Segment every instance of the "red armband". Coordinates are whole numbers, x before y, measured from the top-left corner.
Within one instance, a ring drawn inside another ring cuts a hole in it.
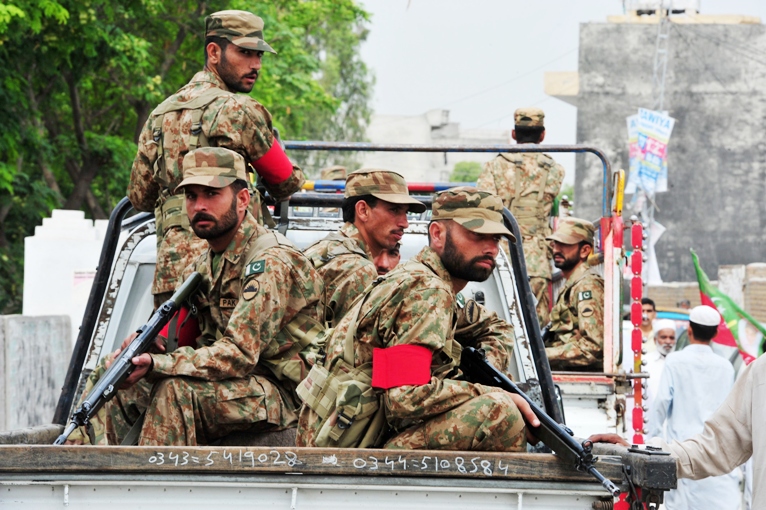
[[[257,172],[268,184],[278,184],[286,180],[292,175],[293,169],[293,165],[282,149],[278,141],[274,139],[273,144],[266,154],[257,160],[250,162]]]
[[[182,307],[177,314],[176,327],[176,333],[178,340],[178,347],[189,346],[196,349],[196,340],[201,334],[197,318],[194,316],[188,317],[189,311],[187,307]],[[165,338],[169,338],[169,334],[171,321],[165,325],[159,334]]]
[[[384,348],[373,348],[372,387],[386,389],[408,385],[425,385],[431,380],[430,368],[432,359],[432,351],[424,346],[407,344]]]

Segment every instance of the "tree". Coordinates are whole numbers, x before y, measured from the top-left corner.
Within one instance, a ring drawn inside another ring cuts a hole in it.
[[[463,161],[455,164],[454,168],[450,176],[450,182],[476,182],[482,170],[482,166],[480,163],[473,161]]]
[[[125,192],[140,130],[154,107],[190,79],[204,65],[203,36],[205,15],[221,9],[247,9],[265,18],[265,38],[280,54],[265,56],[262,77],[251,94],[270,110],[284,138],[359,139],[369,118],[368,105],[373,80],[358,55],[368,16],[354,0],[282,0],[246,2],[242,0],[14,0],[13,4],[0,2],[0,109],[4,124],[0,137],[0,257],[11,259],[13,284],[5,282],[0,271],[0,284],[9,299],[0,296],[0,309],[17,311],[17,295],[21,285],[20,252],[11,250],[54,207],[85,210],[91,218],[104,218]]]

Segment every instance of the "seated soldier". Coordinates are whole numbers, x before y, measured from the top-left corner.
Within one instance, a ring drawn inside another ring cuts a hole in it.
[[[125,383],[131,387],[121,389],[106,406],[107,439],[110,444],[119,444],[140,427],[139,445],[203,445],[235,431],[276,429],[294,426],[297,418],[294,385],[305,376],[313,361],[308,353],[294,348],[296,342],[286,326],[292,323],[321,325],[321,280],[306,257],[285,239],[263,228],[248,211],[249,197],[244,159],[238,154],[225,148],[205,147],[188,153],[183,160],[184,180],[177,186],[185,192],[187,211],[193,232],[208,243],[208,249],[184,272],[187,278],[193,270],[200,272],[203,278],[200,290],[193,300],[197,309],[200,335],[196,340],[196,348],[185,346],[167,354],[143,354],[132,359],[135,369]],[[145,410],[143,425],[139,417]]]
[[[577,218],[567,217],[561,219],[555,232],[545,239],[552,242],[554,265],[561,270],[566,280],[564,287],[560,290],[551,313],[550,329],[546,341],[546,352],[552,370],[598,370],[603,368],[603,356],[604,286],[603,279],[586,263],[589,256],[593,251],[595,227],[591,222]]]
[[[425,205],[409,196],[406,182],[402,176],[394,172],[374,169],[362,169],[350,174],[346,180],[345,193],[342,209],[345,223],[339,232],[331,234],[306,249],[304,253],[312,262],[324,281],[329,322],[336,324],[342,318],[358,296],[379,276],[374,260],[382,251],[392,249],[401,241],[405,230],[408,226],[407,211],[425,212]]]
[[[501,236],[514,237],[502,224],[502,200],[495,195],[467,187],[460,187],[437,193],[433,206],[433,220],[429,226],[429,244],[413,259],[391,271],[346,314],[327,341],[325,367],[315,366],[298,388],[298,394],[304,401],[299,420],[297,442],[298,446],[514,451],[526,451],[525,417],[535,426],[539,423],[524,399],[499,389],[462,380],[458,367],[462,346],[454,337],[459,315],[456,294],[471,281],[484,281],[493,273]],[[470,337],[464,343],[484,350],[489,361],[506,372],[512,360],[514,336],[512,326],[474,303],[465,305],[461,328]]]
[[[391,249],[385,249],[380,252],[378,256],[374,258],[374,263],[376,267],[378,275],[381,276],[387,273],[398,265],[401,259],[400,249],[401,247],[401,243],[397,243],[395,247]]]

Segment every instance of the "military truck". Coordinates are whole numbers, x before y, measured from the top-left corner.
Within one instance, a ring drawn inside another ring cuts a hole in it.
[[[131,204],[124,198],[112,213],[93,287],[52,424],[0,433],[0,507],[5,508],[130,508],[207,507],[217,503],[228,508],[250,508],[257,505],[288,508],[417,507],[613,508],[616,500],[564,450],[551,453],[542,443],[525,453],[311,449],[294,447],[289,432],[256,436],[238,434],[203,447],[52,446],[78,401],[88,376],[102,357],[116,349],[124,338],[147,320],[152,310],[151,284],[155,261],[155,224],[151,214],[132,214]],[[286,142],[288,150],[353,150],[449,152],[589,152],[599,157],[604,166],[604,206],[594,264],[600,264],[606,281],[605,364],[603,373],[551,373],[547,360],[526,272],[518,225],[507,209],[503,219],[519,241],[510,245],[510,257],[501,251],[493,276],[485,282],[469,284],[462,294],[483,304],[515,326],[514,360],[508,370],[525,393],[557,423],[568,425],[579,438],[595,432],[621,431],[625,392],[631,385],[616,369],[620,359],[620,289],[623,266],[620,173],[612,174],[608,161],[598,149],[580,146],[495,145],[491,146],[390,145],[314,142]],[[623,492],[621,499],[658,506],[665,490],[675,487],[675,461],[652,449],[595,446],[593,453],[602,453],[594,466]],[[342,195],[305,191],[273,207],[277,228],[301,248],[340,228],[343,220],[331,212],[341,204]],[[427,243],[428,212],[413,218],[402,242],[402,260],[412,257]],[[338,183],[309,182],[307,188],[333,187]],[[430,196],[417,197],[430,206]]]

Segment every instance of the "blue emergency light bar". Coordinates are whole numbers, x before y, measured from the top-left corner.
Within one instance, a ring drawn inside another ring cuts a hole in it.
[[[476,182],[437,182],[433,183],[415,182],[408,182],[408,189],[410,193],[433,193],[460,186],[465,186],[476,187]],[[337,192],[345,190],[345,181],[327,180],[307,180],[303,185],[302,189],[307,191],[328,192]]]

